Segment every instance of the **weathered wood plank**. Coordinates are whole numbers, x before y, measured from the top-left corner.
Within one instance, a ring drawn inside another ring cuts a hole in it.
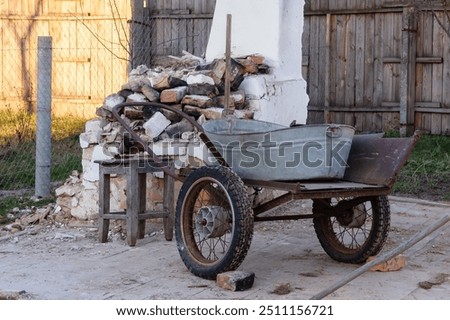
[[[350,112],[346,112],[348,113],[344,113],[344,124],[352,126],[355,126],[356,121],[355,114],[356,113]]]
[[[423,26],[423,52],[424,56],[432,56],[433,52],[433,19],[432,15],[428,14],[424,16]],[[428,102],[432,102],[432,77],[433,65],[424,64],[423,67],[423,74],[422,101]]]
[[[431,116],[431,134],[441,134],[442,130],[442,117],[441,115],[436,113],[432,113]]]
[[[310,36],[310,40],[309,77],[309,91],[310,103],[313,105],[321,105],[319,102],[318,92],[319,82],[319,50],[320,52],[319,45],[320,17],[315,16],[310,18],[311,23]]]
[[[402,14],[393,14],[393,51],[396,56],[400,56],[402,48]],[[393,65],[393,94],[392,101],[400,101],[400,85],[401,65]]]
[[[443,64],[432,64],[432,74],[433,78],[432,83],[432,101],[443,101]],[[434,19],[433,24],[433,56],[444,56],[444,50],[443,45],[444,41],[444,37],[448,37],[440,26],[436,19]],[[441,21],[445,21],[444,13],[437,12],[438,17]],[[450,87],[446,87],[446,91],[448,91]]]
[[[393,14],[386,14],[383,18],[382,32],[383,36],[383,56],[395,56],[394,47],[394,18]],[[393,64],[385,64],[383,74],[383,96],[382,101],[394,101],[393,85],[394,69]]]
[[[329,1],[329,10],[332,11],[337,10],[338,8],[338,2],[340,1]]]
[[[418,16],[418,27],[416,43],[417,43],[416,50],[417,58],[424,56],[424,30],[423,26],[424,22],[424,14]],[[416,64],[416,90],[415,88],[416,95],[415,97],[416,101],[423,101],[423,94],[422,96],[423,88],[423,64]],[[416,117],[416,125],[418,124],[417,120],[421,121],[421,118]]]
[[[450,114],[446,114],[442,115],[442,130],[441,134],[450,136]]]
[[[386,132],[398,129],[400,124],[399,118],[399,114],[398,112],[392,113],[387,113],[387,112],[382,114],[382,131]]]
[[[329,82],[328,86],[329,90],[329,94],[328,101],[329,105],[336,105],[337,101],[336,92],[337,86],[337,82],[336,73],[338,61],[337,42],[337,16],[331,14],[330,19],[330,44],[329,53],[330,59],[329,64]]]
[[[355,63],[356,55],[355,49],[356,47],[356,15],[350,15],[348,21],[346,24],[346,40],[345,49],[346,53],[345,62],[345,106],[351,106],[355,105],[355,91],[356,61]]]
[[[364,89],[363,100],[363,105],[367,105],[372,106],[374,102],[373,100],[374,88],[375,59],[375,52],[374,43],[373,39],[375,38],[375,17],[373,14],[364,16],[365,22],[364,24],[365,26],[364,33],[365,31],[364,39],[363,58],[365,59],[364,64],[364,72],[363,85]]]
[[[317,85],[318,91],[317,104],[326,106],[327,95],[329,95],[328,84],[329,86],[328,76],[329,78],[329,53],[326,42],[326,38],[329,31],[328,30],[329,26],[327,22],[327,16],[320,16],[317,22],[319,30],[318,35],[318,73],[318,81]]]
[[[307,90],[309,90],[309,83],[308,74],[309,64],[310,50],[309,52],[310,44],[310,32],[311,18],[309,17],[305,17],[304,24],[304,26],[302,36],[302,54],[303,58],[302,63],[302,75],[306,82],[307,82],[308,88]],[[309,59],[308,60],[308,64],[306,66],[305,61],[306,63],[305,58]]]
[[[345,105],[345,83],[346,53],[346,47],[347,39],[346,28],[349,17],[347,16],[337,16],[336,33],[336,54],[337,52],[336,61],[336,102],[335,100],[336,105]]]
[[[443,57],[447,57],[444,59],[443,66],[443,77],[442,81],[443,83],[442,88],[443,86],[443,92],[442,103],[444,107],[449,108],[450,108],[450,90],[447,88],[450,88],[450,37],[444,37],[443,42]],[[447,117],[447,120],[446,125],[443,125],[443,130],[444,130],[450,126],[450,118]],[[444,117],[443,120],[444,122]]]
[[[344,0],[340,0],[342,1],[334,1],[338,4],[336,4],[336,9],[339,10],[343,10],[347,9],[347,2]]]
[[[383,52],[382,48],[383,44],[383,14],[375,14],[374,19],[374,70],[373,75],[374,79],[373,96],[373,103],[374,107],[380,106],[383,101],[383,72],[384,66],[382,61],[383,57]]]
[[[180,36],[180,19],[175,18],[170,20],[171,26],[171,37],[170,54],[176,56],[181,54],[181,51],[179,47],[181,41]],[[172,0],[172,10],[179,10],[180,8],[180,0]]]
[[[356,28],[355,43],[356,47],[355,48],[356,52],[355,53],[355,106],[361,106],[365,104],[364,97],[364,90],[365,70],[365,54],[364,50],[365,46],[365,25],[366,19],[364,15],[359,15],[356,17],[355,28]],[[367,70],[369,74],[371,70]]]

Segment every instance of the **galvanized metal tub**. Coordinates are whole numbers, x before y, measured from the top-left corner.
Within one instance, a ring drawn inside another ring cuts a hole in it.
[[[203,125],[205,133],[235,172],[243,179],[270,180],[285,180],[338,179],[343,178],[355,128],[345,125],[327,124],[286,127],[278,124],[254,120],[232,119],[206,121]]]

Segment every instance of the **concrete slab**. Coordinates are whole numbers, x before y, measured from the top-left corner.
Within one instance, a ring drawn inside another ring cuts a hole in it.
[[[26,291],[32,299],[128,299],[132,300],[151,299],[307,299],[333,284],[359,266],[339,263],[328,257],[322,249],[316,237],[310,220],[285,222],[268,222],[256,224],[251,248],[239,270],[254,272],[256,276],[254,285],[249,291],[233,292],[219,288],[215,282],[198,278],[187,271],[178,254],[175,242],[166,242],[160,225],[151,225],[145,239],[138,241],[137,247],[128,247],[125,241],[119,240],[103,244],[97,242],[97,233],[94,226],[67,227],[59,228],[45,226],[19,236],[0,241],[0,257],[2,272],[0,278],[0,291]],[[399,272],[367,272],[330,295],[325,299],[450,299],[450,225],[449,223],[405,252],[407,266]],[[392,226],[388,241],[382,252],[390,250],[409,239],[426,225],[435,221],[445,214],[450,214],[450,204],[442,204],[402,198],[391,197]],[[306,201],[284,210],[310,210],[310,202]],[[442,281],[425,290],[418,282],[431,281],[439,276]],[[281,285],[289,285],[291,292],[285,295],[276,294],[276,288]]]

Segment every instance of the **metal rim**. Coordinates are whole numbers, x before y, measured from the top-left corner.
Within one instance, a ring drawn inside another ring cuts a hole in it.
[[[232,246],[232,241],[234,237],[235,225],[234,227],[235,213],[232,202],[228,193],[223,185],[217,180],[210,177],[205,177],[199,179],[191,185],[187,192],[188,197],[185,198],[182,204],[181,225],[181,232],[186,244],[186,248],[191,256],[199,263],[205,266],[211,266],[220,263],[225,257]],[[230,212],[229,220],[227,220],[229,231],[219,237],[205,238],[201,236],[195,226],[195,222],[196,216],[201,208],[209,206],[219,206]],[[215,195],[211,195],[211,191],[205,190],[208,188],[213,188]]]

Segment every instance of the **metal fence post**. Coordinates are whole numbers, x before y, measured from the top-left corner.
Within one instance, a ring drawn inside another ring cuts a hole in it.
[[[51,113],[52,61],[52,37],[46,36],[39,36],[38,41],[37,93],[37,107],[36,142],[36,156],[35,179],[35,195],[38,197],[46,197],[50,195],[51,191],[51,181],[50,177],[51,163]]]

